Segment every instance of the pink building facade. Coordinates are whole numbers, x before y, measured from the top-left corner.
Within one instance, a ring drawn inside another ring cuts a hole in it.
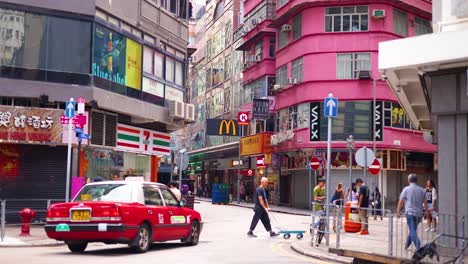
[[[331,190],[340,182],[349,187],[349,146],[347,139],[351,134],[354,138],[354,152],[363,145],[372,148],[374,137],[377,153],[384,170],[377,176],[367,176],[367,183],[373,191],[377,186],[383,192],[387,205],[392,206],[397,200],[398,194],[406,183],[405,176],[409,173],[419,173],[423,185],[426,179],[436,179],[437,147],[424,139],[424,133],[412,126],[394,94],[378,71],[378,42],[431,33],[431,1],[423,0],[389,1],[341,1],[281,0],[274,1],[246,0],[244,4],[245,16],[243,44],[239,49],[244,51],[243,77],[244,83],[244,110],[251,110],[253,98],[271,98],[271,120],[263,124],[274,123],[274,134],[272,138],[273,156],[271,170],[275,181],[279,182],[280,203],[298,207],[307,207],[310,195],[309,187],[316,182],[308,180],[307,162],[311,156],[318,156],[325,161],[327,124],[323,114],[323,100],[331,93],[340,100],[338,116],[333,122]],[[352,178],[362,177],[363,171],[353,160]],[[319,170],[318,177],[324,174],[324,170]],[[375,109],[373,102],[375,86]]]

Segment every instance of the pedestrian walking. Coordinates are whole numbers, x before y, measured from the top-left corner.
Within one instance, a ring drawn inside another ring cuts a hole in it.
[[[368,214],[369,200],[369,196],[370,192],[369,189],[361,178],[356,179],[356,184],[359,189],[358,195],[359,195],[358,201],[359,213],[359,217],[362,225],[360,234],[363,235],[367,235],[369,234],[368,229]]]
[[[268,212],[270,210],[266,192],[266,189],[268,185],[268,180],[265,176],[261,178],[260,186],[256,189],[255,198],[254,215],[251,223],[250,228],[247,234],[250,237],[257,237],[253,232],[260,219],[265,228],[268,233],[269,231],[271,238],[280,234],[274,232],[272,229]]]
[[[247,202],[246,201],[246,189],[244,183],[242,183],[240,189],[240,195],[241,201]]]
[[[344,203],[344,196],[343,185],[342,183],[338,183],[337,187],[331,200],[331,203],[334,205],[333,208],[337,217],[340,215],[339,213]],[[333,231],[336,232],[336,221],[333,221]]]
[[[313,200],[315,204],[314,207],[314,211],[316,212],[321,211],[325,208],[324,207],[323,205],[326,198],[325,180],[319,178],[317,186],[313,189]]]
[[[397,208],[397,217],[400,217],[400,211],[404,206],[409,233],[405,245],[405,249],[408,249],[412,243],[413,243],[416,248],[416,250],[420,248],[421,244],[417,232],[418,226],[421,221],[425,211],[427,211],[427,202],[426,197],[425,190],[417,185],[417,178],[416,174],[410,174],[408,177],[409,186],[405,187],[401,193],[399,201]]]
[[[170,181],[169,185],[168,185],[171,191],[176,197],[178,201],[181,201],[182,195],[181,191],[179,190],[177,186],[178,186],[177,182],[173,182],[175,181],[171,182]]]
[[[427,222],[428,228],[424,231],[429,232],[436,232],[437,228],[437,210],[438,212],[437,203],[437,194],[435,184],[432,180],[427,180],[426,185],[425,194],[426,192],[426,199],[429,212],[426,217],[427,217]],[[433,222],[434,226],[432,228],[432,224]]]
[[[229,189],[229,198],[230,204],[233,200],[234,187],[232,183],[231,182]]]
[[[380,216],[380,219],[383,220],[382,207],[382,199],[381,194],[378,187],[375,187],[375,189],[373,193],[371,195],[371,204],[373,211],[372,209],[372,214],[375,218],[373,219],[376,219],[377,216]]]

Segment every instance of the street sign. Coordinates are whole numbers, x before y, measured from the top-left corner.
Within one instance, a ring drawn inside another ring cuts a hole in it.
[[[320,162],[318,158],[316,157],[312,157],[310,161],[311,166],[312,170],[318,170],[320,166]]]
[[[66,102],[65,113],[65,117],[67,118],[71,118],[75,117],[75,100],[74,102],[72,97],[71,100]]]
[[[358,165],[365,168],[370,166],[373,162],[375,160],[375,156],[374,152],[371,149],[364,147],[358,150],[355,155],[355,159]],[[367,162],[366,160],[367,158]]]
[[[264,156],[260,156],[258,157],[257,158],[257,163],[256,161],[257,167],[258,168],[264,167],[266,166],[265,161],[265,160]]]
[[[369,166],[369,170],[370,174],[375,175],[376,175],[380,172],[381,168],[380,162],[376,159],[374,159],[373,164]]]
[[[248,126],[249,124],[249,113],[247,112],[238,112],[238,125],[241,126]]]
[[[324,112],[325,117],[335,117],[337,116],[338,104],[338,99],[332,96],[334,95],[330,94],[329,95],[326,99],[325,97]]]
[[[80,114],[84,114],[85,112],[85,103],[86,103],[85,99],[80,97],[80,98],[77,99],[77,113]]]
[[[253,99],[252,112],[252,118],[255,119],[260,119],[265,120],[263,119],[268,119],[269,111],[269,99]]]

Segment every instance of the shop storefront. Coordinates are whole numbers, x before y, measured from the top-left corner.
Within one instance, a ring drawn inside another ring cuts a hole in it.
[[[0,106],[0,199],[24,199],[24,202],[10,202],[8,206],[9,210],[19,210],[26,206],[32,206],[30,201],[25,201],[29,199],[65,199],[66,152],[66,148],[62,143],[62,128],[59,121],[64,110],[37,108],[12,107]],[[16,215],[14,221],[18,220]],[[43,217],[42,213],[39,217]]]

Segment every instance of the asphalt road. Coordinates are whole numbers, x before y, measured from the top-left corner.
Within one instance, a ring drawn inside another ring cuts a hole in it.
[[[196,205],[196,209],[201,213],[205,225],[198,245],[194,247],[187,247],[177,243],[169,243],[154,244],[148,252],[143,254],[132,254],[126,245],[115,245],[91,244],[83,254],[71,254],[66,246],[52,247],[18,248],[0,248],[0,263],[11,264],[28,263],[37,264],[81,264],[85,263],[96,264],[152,263],[161,263],[182,264],[189,263],[212,264],[227,263],[231,264],[270,263],[326,263],[297,254],[290,249],[290,244],[296,239],[285,240],[281,237],[271,238],[260,223],[255,231],[259,238],[250,238],[246,236],[253,212],[251,209],[229,206],[217,205],[203,202]],[[273,213],[276,220],[278,224],[289,229],[308,230],[308,217]]]

